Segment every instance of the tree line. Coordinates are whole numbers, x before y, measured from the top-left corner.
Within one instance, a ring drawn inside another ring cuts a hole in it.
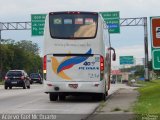
[[[42,59],[39,54],[39,48],[37,43],[33,43],[32,41],[24,40],[23,40],[16,42],[15,40],[7,39],[8,40],[3,39],[1,40],[0,49],[0,78],[3,78],[8,70],[15,69],[22,69],[24,70],[29,74],[33,72],[37,72],[42,73]]]
[[[138,77],[144,77],[144,74],[145,70],[144,65],[137,65],[127,68],[122,68],[120,69],[122,73],[123,72],[129,72],[133,71],[135,76]],[[152,60],[148,62],[148,67],[149,71],[153,71],[157,76],[160,76],[160,70],[153,70],[152,65]]]

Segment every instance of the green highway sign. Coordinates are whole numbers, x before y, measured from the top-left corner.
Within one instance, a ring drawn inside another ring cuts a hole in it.
[[[32,14],[31,17],[31,28],[32,36],[42,36],[44,32],[44,26],[45,22],[46,14]]]
[[[119,12],[101,12],[101,14],[109,28],[109,33],[120,33],[120,17]]]
[[[119,58],[120,62],[120,65],[130,64],[134,64],[134,57],[132,56],[120,56],[120,60]]]
[[[153,61],[152,64],[154,70],[160,70],[160,49],[156,49],[152,50],[152,52],[153,60],[151,61]]]
[[[151,34],[152,48],[152,66],[154,70],[160,70],[160,16],[156,16],[158,17],[150,17],[150,26],[151,24],[150,28]]]

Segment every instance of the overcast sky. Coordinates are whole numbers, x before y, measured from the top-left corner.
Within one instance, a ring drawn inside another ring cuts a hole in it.
[[[160,16],[160,1],[158,0],[0,0],[0,22],[7,22],[30,21],[30,15],[32,14],[43,13],[47,13],[53,11],[96,11],[100,12],[105,11],[120,11],[120,17],[123,18],[147,17],[156,16]],[[137,63],[142,62],[142,58],[144,57],[144,34],[143,27],[123,27],[121,28],[121,32],[122,33],[118,34],[111,35],[111,39],[112,45],[116,49],[117,53],[117,57],[118,59],[118,56],[133,55],[136,59],[137,57]],[[2,34],[2,38],[5,39],[23,40],[23,39],[27,40],[31,40],[39,44],[41,51],[41,55],[43,55],[43,37],[31,37],[31,32],[29,31],[3,31]],[[150,36],[149,37],[149,55],[150,53]],[[118,60],[113,64],[118,65]],[[150,26],[149,21],[148,19],[148,26]],[[149,28],[148,27],[148,31],[150,35],[150,32]]]

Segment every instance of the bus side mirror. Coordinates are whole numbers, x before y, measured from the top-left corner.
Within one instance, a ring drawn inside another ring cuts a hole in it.
[[[114,61],[116,61],[116,56],[115,49],[111,47],[110,46],[109,50],[113,50],[112,59]]]
[[[115,51],[112,55],[112,60],[115,61],[116,61],[116,55]]]

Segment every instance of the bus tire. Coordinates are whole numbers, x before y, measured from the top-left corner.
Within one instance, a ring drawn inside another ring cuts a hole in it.
[[[108,96],[108,91],[106,91],[106,96]]]
[[[105,93],[102,93],[98,94],[98,101],[106,101],[106,94]]]
[[[58,94],[54,93],[49,93],[50,102],[51,101],[56,101],[58,98]]]
[[[59,99],[60,101],[64,101],[66,98],[67,97],[63,94],[59,94]]]
[[[97,94],[93,94],[92,98],[93,96],[93,100],[98,101],[104,100],[104,94],[102,93],[95,93]]]
[[[105,94],[102,94],[102,100],[105,101],[107,100],[106,96],[106,92]]]

